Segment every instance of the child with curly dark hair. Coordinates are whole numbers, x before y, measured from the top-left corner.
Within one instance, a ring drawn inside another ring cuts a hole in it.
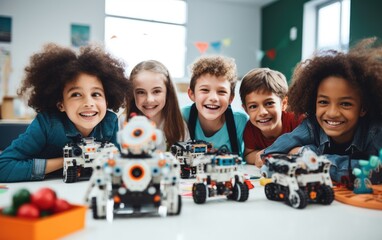
[[[25,76],[21,88],[17,91],[20,96],[28,97],[28,105],[37,111],[37,115],[25,132],[12,142],[10,146],[3,151],[0,156],[0,182],[8,182],[38,180],[44,179],[46,175],[59,172],[63,165],[63,147],[75,137],[93,137],[98,141],[108,141],[117,145],[116,136],[118,129],[118,115],[106,109],[117,111],[124,105],[125,96],[131,87],[125,75],[123,63],[115,59],[100,46],[92,45],[81,48],[79,54],[69,48],[65,48],[54,44],[47,44],[42,51],[33,55],[30,59],[30,64],[25,69]]]
[[[347,53],[338,52],[331,50],[320,53],[308,60],[299,64],[294,71],[292,83],[288,95],[290,109],[297,115],[307,114],[308,118],[292,132],[283,135],[276,140],[274,144],[269,147],[264,151],[264,155],[271,153],[296,153],[308,148],[319,154],[325,154],[332,163],[330,174],[333,180],[340,181],[343,176],[352,178],[351,169],[358,166],[358,159],[369,159],[369,155],[377,155],[382,147],[382,90],[382,46],[376,43],[376,38],[369,38],[361,41]],[[373,178],[373,183],[379,183],[381,179]]]
[[[247,115],[242,112],[232,110],[230,105],[234,98],[234,93],[237,79],[236,66],[234,59],[222,56],[203,56],[196,60],[192,66],[192,74],[188,94],[190,98],[194,103],[193,105],[184,107],[182,110],[183,117],[188,124],[191,139],[198,140],[203,140],[212,143],[215,148],[219,148],[224,145],[231,151],[242,155],[244,150],[243,137],[244,128],[248,119]]]

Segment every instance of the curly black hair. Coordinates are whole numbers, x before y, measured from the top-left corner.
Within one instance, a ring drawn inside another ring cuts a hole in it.
[[[288,93],[288,101],[290,110],[297,114],[306,114],[309,116],[315,116],[316,106],[317,90],[321,81],[326,78],[332,76],[343,78],[351,84],[354,88],[359,90],[363,108],[367,110],[367,116],[371,119],[381,119],[382,115],[382,48],[381,44],[377,43],[377,37],[364,39],[346,53],[330,50],[320,52],[316,53],[314,57],[298,64],[295,69],[292,78],[292,83]]]
[[[118,112],[120,108],[125,106],[125,97],[131,90],[131,85],[126,76],[124,63],[115,58],[105,51],[101,45],[95,44],[88,45],[81,48],[78,53],[72,49],[63,47],[53,43],[49,43],[44,46],[42,51],[31,56],[29,65],[25,69],[25,75],[21,86],[18,90],[18,95],[28,99],[28,105],[37,112],[44,112],[42,111],[53,112],[58,111],[57,104],[63,100],[63,90],[66,84],[76,79],[79,74],[84,73],[95,76],[101,81],[104,88],[108,109]]]

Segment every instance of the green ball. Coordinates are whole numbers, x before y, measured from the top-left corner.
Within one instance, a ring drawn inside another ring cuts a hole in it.
[[[17,209],[22,205],[25,203],[29,203],[31,200],[31,196],[30,192],[26,189],[19,189],[13,196],[13,206],[16,210]]]
[[[6,207],[2,209],[2,213],[3,215],[14,216],[16,215],[16,209],[12,206],[8,206],[10,207]]]

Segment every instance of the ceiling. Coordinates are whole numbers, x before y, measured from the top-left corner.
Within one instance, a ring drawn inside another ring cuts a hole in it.
[[[259,6],[264,6],[270,3],[277,1],[278,0],[210,0],[213,1],[227,2],[236,3],[240,3],[251,4]]]

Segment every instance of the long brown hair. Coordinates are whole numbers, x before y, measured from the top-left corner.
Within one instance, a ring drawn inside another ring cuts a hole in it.
[[[149,71],[155,73],[163,74],[166,78],[165,82],[166,90],[166,102],[164,108],[162,109],[164,120],[164,126],[163,131],[167,141],[167,149],[172,145],[178,141],[184,140],[185,136],[185,128],[182,116],[180,110],[176,93],[176,91],[168,70],[163,64],[158,61],[154,60],[148,60],[139,63],[135,66],[131,72],[130,77],[130,81],[134,81],[137,75],[142,71]],[[126,119],[128,119],[133,112],[138,114],[143,115],[139,110],[136,105],[134,94],[129,94],[126,100],[127,104],[126,111]]]

